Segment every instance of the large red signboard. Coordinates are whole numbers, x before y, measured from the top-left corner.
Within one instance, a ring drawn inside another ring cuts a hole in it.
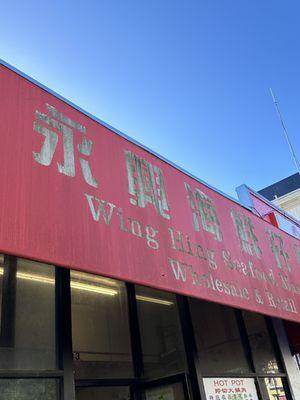
[[[298,240],[279,230],[229,199],[202,184],[128,140],[120,136],[43,89],[0,64],[0,126],[1,158],[0,181],[1,192],[0,211],[0,251],[51,263],[146,285],[300,322],[300,245]]]

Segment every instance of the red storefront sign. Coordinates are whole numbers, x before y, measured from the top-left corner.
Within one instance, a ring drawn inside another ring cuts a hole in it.
[[[300,231],[299,222],[289,215],[283,210],[277,207],[272,203],[250,188],[245,185],[242,185],[237,188],[238,195],[242,202],[247,205],[258,215],[275,226],[284,231],[297,238],[300,237],[299,233]],[[290,347],[292,354],[300,354],[300,324],[289,321],[285,321],[285,325]]]
[[[1,161],[0,182],[2,194],[0,205],[0,251],[59,265],[142,284],[295,321],[300,321],[300,242],[279,230],[241,206],[204,185],[142,148],[104,126],[33,83],[0,64],[0,121]]]

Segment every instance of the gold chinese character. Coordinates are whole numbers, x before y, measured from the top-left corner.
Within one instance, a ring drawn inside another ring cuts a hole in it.
[[[169,210],[163,178],[161,170],[147,161],[139,157],[130,151],[126,151],[125,154],[128,179],[128,191],[131,196],[130,200],[131,204],[136,205],[144,209],[148,203],[152,204],[160,215],[166,219],[170,219]]]
[[[275,257],[277,264],[277,265],[281,270],[285,265],[286,270],[291,273],[291,267],[289,263],[289,257],[288,253],[284,250],[283,245],[283,240],[280,234],[274,232],[268,228],[266,228],[266,232],[268,233],[269,237],[271,251],[272,251]]]
[[[200,224],[204,230],[213,234],[215,240],[222,241],[222,233],[220,229],[220,225],[214,205],[212,199],[198,189],[193,192],[189,184],[185,183],[185,187],[188,194],[188,200],[193,213],[194,231],[200,231]]]
[[[262,252],[258,244],[258,240],[256,236],[255,236],[253,224],[250,218],[243,214],[239,213],[233,209],[231,211],[231,216],[235,226],[237,235],[239,239],[240,243],[241,250],[251,255],[256,255],[257,258],[261,258]]]
[[[35,113],[35,120],[33,126],[34,130],[45,137],[45,139],[40,152],[33,152],[33,157],[35,161],[44,166],[50,166],[60,137],[59,133],[62,134],[62,140],[64,160],[63,164],[57,162],[58,171],[63,174],[71,177],[75,177],[75,163],[74,148],[73,129],[79,131],[82,136],[82,143],[78,144],[78,150],[81,155],[79,158],[82,172],[85,182],[94,187],[98,187],[98,184],[92,174],[89,161],[81,156],[90,156],[92,149],[92,141],[86,138],[86,128],[56,110],[53,106],[46,104],[50,116],[37,110]]]

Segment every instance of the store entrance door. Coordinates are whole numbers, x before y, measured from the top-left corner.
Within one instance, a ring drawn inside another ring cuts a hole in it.
[[[179,374],[172,376],[140,383],[129,386],[88,386],[76,386],[76,400],[190,400],[192,399],[189,393],[186,374]]]
[[[186,374],[181,374],[175,376],[159,379],[138,385],[135,389],[137,395],[137,399],[142,400],[191,400],[188,388]]]

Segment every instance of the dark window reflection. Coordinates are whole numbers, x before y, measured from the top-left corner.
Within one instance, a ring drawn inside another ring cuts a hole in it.
[[[243,315],[250,344],[255,368],[256,372],[261,373],[275,373],[279,371],[279,364],[274,351],[273,346],[267,327],[265,319],[263,316],[255,313],[243,312]]]
[[[85,388],[76,388],[76,400],[130,400],[130,391],[128,387],[89,387]]]
[[[2,307],[3,289],[3,284],[4,266],[4,255],[2,254],[0,254],[0,336],[1,334],[1,326],[3,325],[2,320]],[[0,337],[0,341],[1,343],[1,339]]]
[[[56,369],[55,309],[55,270],[53,266],[27,260],[5,257],[5,261],[0,264],[1,313],[0,334],[0,369]]]
[[[179,382],[173,384],[165,385],[157,387],[146,389],[142,397],[142,400],[155,399],[162,400],[166,399],[166,400],[170,399],[171,400],[186,400],[186,399],[182,385],[183,384]]]
[[[246,373],[251,371],[245,355],[241,340],[234,309],[217,304],[194,299],[190,299],[190,306],[198,351],[202,372],[207,374],[212,373],[222,373],[226,372],[235,373]]]
[[[0,379],[0,400],[57,400],[59,395],[59,385],[57,380],[53,379]]]
[[[74,361],[75,370],[77,378],[85,379],[111,377],[109,378],[122,377],[129,377],[133,376],[133,369],[131,353],[131,346],[129,330],[129,323],[127,301],[127,295],[125,283],[89,274],[72,271],[71,276],[72,308],[72,321]]]
[[[141,336],[145,374],[149,377],[161,377],[186,370],[186,361],[184,347],[178,313],[175,295],[144,287],[136,286],[136,295]]]

